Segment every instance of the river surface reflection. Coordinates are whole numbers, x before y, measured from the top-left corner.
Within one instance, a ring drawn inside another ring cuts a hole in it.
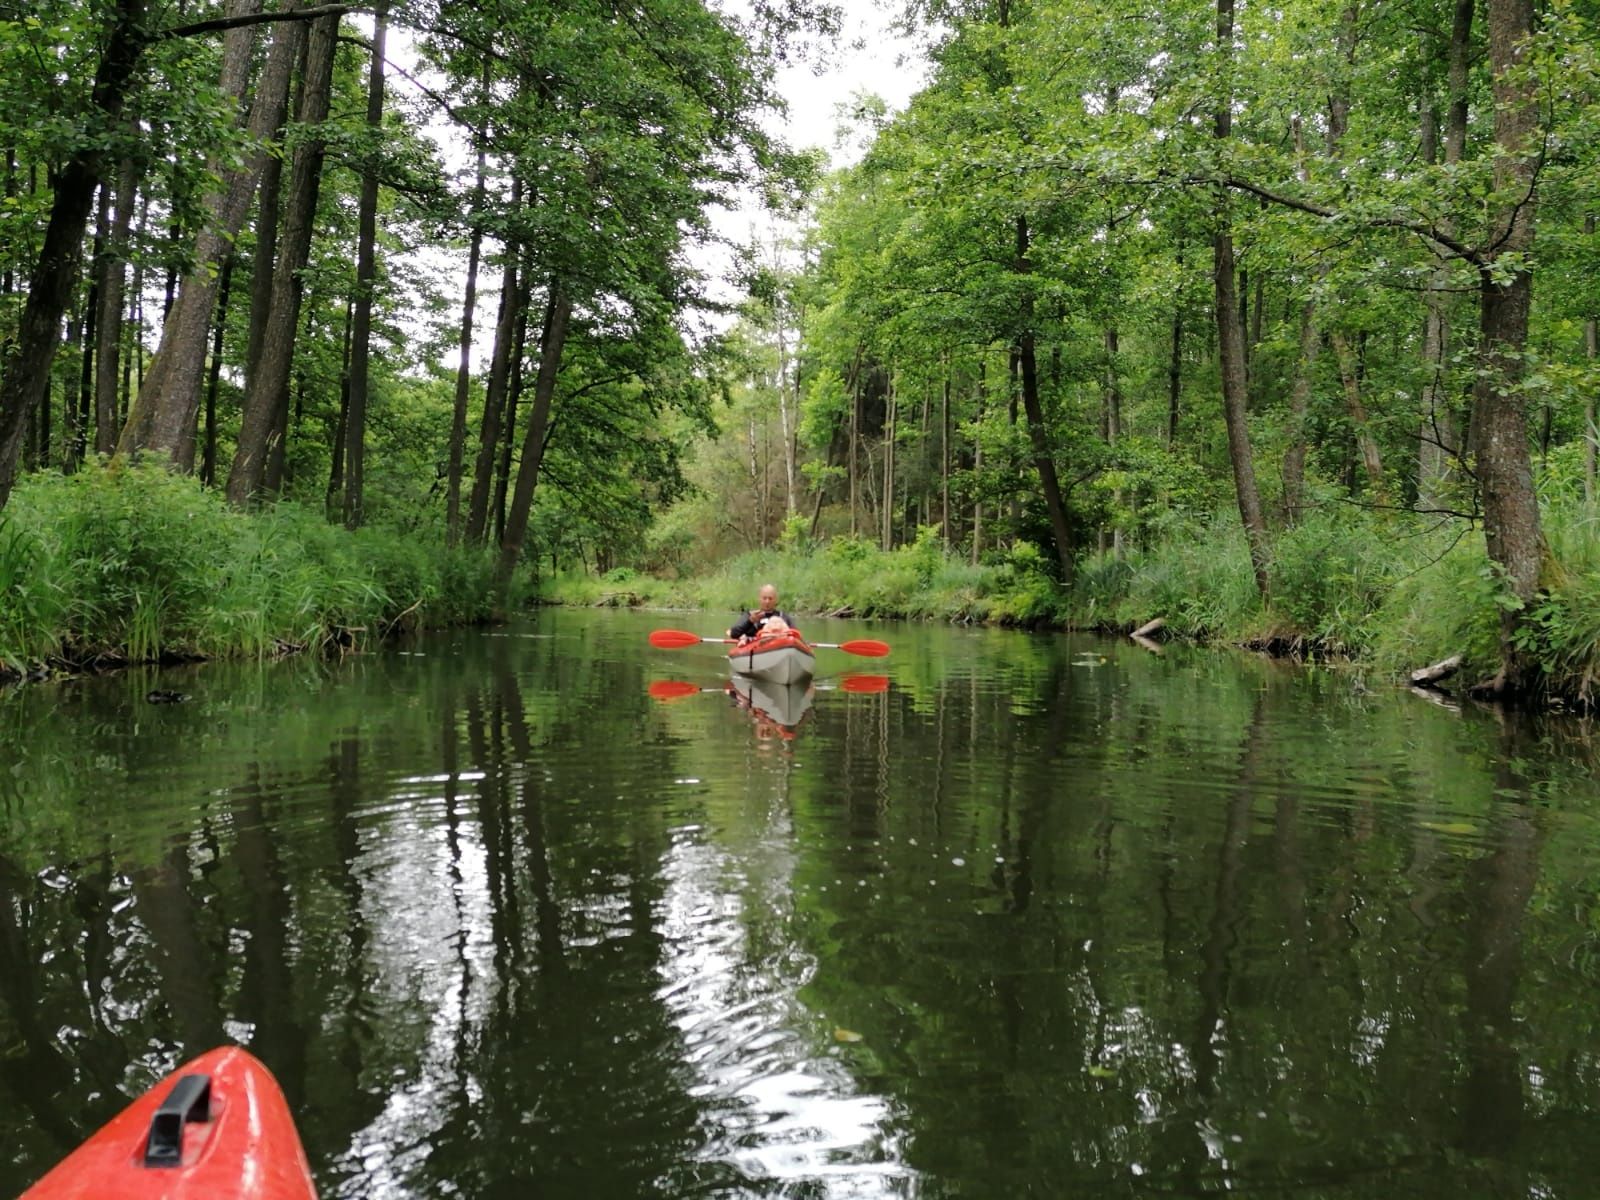
[[[831,1197],[1284,1195],[1330,1197],[1594,1196],[1600,1073],[1600,787],[1581,723],[1527,724],[1362,687],[1350,675],[1172,646],[1162,655],[1099,639],[884,625],[894,655],[865,663],[824,650],[816,689],[775,699],[727,689],[715,649],[651,650],[646,633],[693,617],[554,611],[505,629],[449,633],[339,664],[218,665],[14,689],[0,698],[0,1194],[16,1194],[137,1091],[185,1057],[226,1040],[248,1044],[285,1085],[325,1197]],[[863,636],[862,624],[811,623],[823,641]],[[190,693],[184,705],[145,704],[154,685]]]

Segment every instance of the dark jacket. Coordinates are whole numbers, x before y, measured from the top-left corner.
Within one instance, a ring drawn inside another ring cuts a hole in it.
[[[774,617],[782,617],[792,628],[796,627],[794,620],[780,610],[767,613],[758,611],[747,614],[731,628],[729,636],[734,638],[755,637],[767,621]]]

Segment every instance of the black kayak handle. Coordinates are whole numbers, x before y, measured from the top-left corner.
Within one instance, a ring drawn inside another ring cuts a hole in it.
[[[189,1121],[206,1122],[210,1120],[210,1077],[203,1074],[184,1075],[173,1087],[152,1118],[144,1159],[144,1167],[175,1167],[181,1165],[183,1127]]]

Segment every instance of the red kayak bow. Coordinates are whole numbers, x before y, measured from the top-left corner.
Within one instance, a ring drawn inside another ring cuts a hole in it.
[[[317,1200],[309,1166],[283,1093],[267,1068],[241,1047],[220,1047],[196,1058],[145,1092],[22,1195],[24,1200]]]

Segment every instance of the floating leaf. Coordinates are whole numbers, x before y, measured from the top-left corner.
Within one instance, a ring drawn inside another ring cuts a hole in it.
[[[1421,827],[1440,833],[1452,835],[1467,835],[1476,832],[1477,826],[1468,822],[1441,822],[1425,821],[1420,823]]]
[[[1101,1065],[1092,1065],[1086,1070],[1091,1077],[1099,1079],[1112,1079],[1117,1077],[1118,1072],[1113,1068]]]
[[[855,1031],[840,1027],[836,1027],[834,1031],[834,1037],[836,1041],[843,1043],[856,1043],[863,1041],[863,1035]]]

